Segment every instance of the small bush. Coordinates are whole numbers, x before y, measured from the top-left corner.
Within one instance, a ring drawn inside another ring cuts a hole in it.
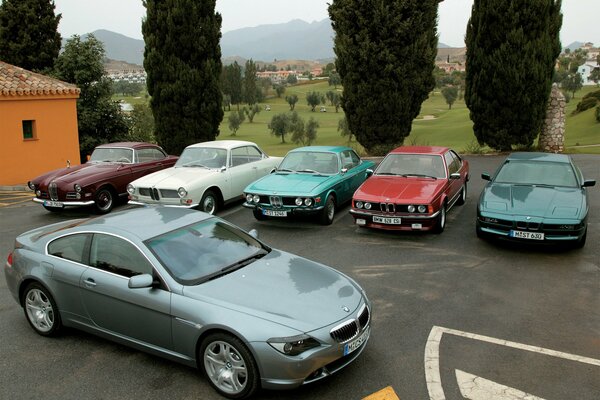
[[[571,113],[574,115],[592,108],[596,106],[600,101],[600,90],[592,92],[585,95],[582,99],[577,105],[576,109]]]
[[[462,152],[468,154],[484,154],[484,150],[482,145],[480,145],[476,139],[472,139],[465,147]]]

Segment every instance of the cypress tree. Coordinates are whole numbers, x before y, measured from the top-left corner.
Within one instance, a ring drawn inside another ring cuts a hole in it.
[[[334,0],[329,7],[329,13],[336,36],[334,40],[334,50],[337,58],[336,69],[340,76],[343,87],[342,106],[345,111],[349,128],[355,135],[358,142],[371,154],[381,154],[402,143],[410,133],[413,119],[419,114],[422,103],[436,84],[433,75],[434,63],[437,50],[437,18],[438,0]]]
[[[555,63],[561,49],[559,34],[562,23],[561,0],[475,0],[466,33],[467,57],[465,100],[473,123],[475,135],[480,145],[486,144],[492,148],[502,151],[510,151],[512,145],[531,146],[538,135],[544,118],[551,89]]]
[[[214,140],[219,133],[219,125],[223,117],[220,77],[222,68],[220,43],[221,15],[215,12],[215,0],[200,1],[192,0],[144,0],[147,15],[142,24],[142,30],[145,42],[144,65],[147,75],[147,89],[152,97],[150,103],[155,120],[155,134],[158,142],[171,154],[178,154],[188,145],[199,142]]]
[[[246,61],[245,66],[243,82],[243,88],[244,98],[247,104],[252,105],[257,102],[257,93],[258,89],[256,81],[257,81],[256,76],[257,68],[255,63],[251,59]]]
[[[55,5],[53,0],[3,0],[0,4],[0,60],[32,71],[47,72],[52,69],[61,47],[61,37],[57,29],[62,14],[54,15]]]

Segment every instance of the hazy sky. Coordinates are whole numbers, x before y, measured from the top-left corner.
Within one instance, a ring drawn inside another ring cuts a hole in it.
[[[134,38],[141,39],[141,20],[146,13],[141,0],[55,0],[56,12],[63,15],[58,29],[64,38],[76,34],[84,34],[99,29],[106,29]],[[301,19],[308,22],[319,21],[328,17],[327,4],[332,0],[217,0],[216,10],[221,13],[223,19],[222,30],[224,32],[241,28],[267,24],[285,23],[293,19]],[[586,42],[590,41],[600,47],[600,24],[598,18],[600,14],[600,0],[563,0],[563,25],[561,33],[562,45],[566,46],[575,41]],[[473,0],[445,0],[440,4],[438,29],[441,42],[454,47],[464,46],[464,36]]]

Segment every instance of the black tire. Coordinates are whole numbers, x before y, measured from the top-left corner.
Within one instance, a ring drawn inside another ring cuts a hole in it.
[[[334,197],[330,194],[327,198],[325,203],[325,207],[321,211],[319,215],[319,222],[323,225],[332,225],[335,215],[335,208],[336,206]]]
[[[208,335],[202,342],[198,354],[198,363],[204,375],[215,390],[221,395],[231,399],[243,399],[251,396],[260,388],[260,378],[257,365],[251,353],[240,339],[223,331]]]
[[[267,218],[262,212],[260,209],[255,209],[257,208],[253,209],[253,214],[256,220],[262,221],[267,219]]]
[[[59,212],[63,210],[63,208],[53,207],[49,207],[45,205],[42,206],[47,210],[47,211],[57,213],[55,212]]]
[[[99,214],[105,214],[110,212],[113,208],[115,204],[116,198],[115,194],[111,188],[107,187],[103,187],[98,190],[95,195],[94,201],[94,205],[95,211]]]
[[[218,208],[218,198],[213,191],[207,190],[204,194],[197,208],[201,211],[205,212],[209,214],[213,215],[217,212]]]
[[[584,247],[586,242],[587,234],[587,228],[586,226],[586,230],[582,237],[576,241],[573,247],[575,249],[580,249]]]
[[[467,195],[467,191],[468,187],[467,186],[467,182],[465,181],[461,189],[461,191],[458,199],[456,202],[457,205],[464,205],[466,202]]]
[[[482,231],[478,221],[477,220],[475,229],[476,233],[476,236],[480,239],[486,239],[486,234]]]
[[[444,202],[441,208],[434,227],[434,232],[439,234],[443,232],[445,228],[446,222],[446,203]]]
[[[32,328],[39,334],[43,336],[56,336],[62,328],[62,324],[59,311],[54,300],[46,288],[37,282],[33,282],[28,285],[23,293],[23,307],[26,318]]]

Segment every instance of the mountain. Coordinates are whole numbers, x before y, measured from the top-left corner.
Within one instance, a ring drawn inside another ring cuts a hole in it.
[[[107,59],[122,61],[132,64],[143,65],[144,41],[139,39],[134,39],[121,34],[106,30],[95,30],[97,31],[91,32],[97,39],[103,42]],[[67,38],[63,38],[62,43],[64,48]],[[82,39],[88,38],[87,37],[90,33],[82,35]]]
[[[585,43],[581,42],[578,42],[576,41],[565,47],[565,49],[569,49],[569,50],[573,51],[580,48]]]

